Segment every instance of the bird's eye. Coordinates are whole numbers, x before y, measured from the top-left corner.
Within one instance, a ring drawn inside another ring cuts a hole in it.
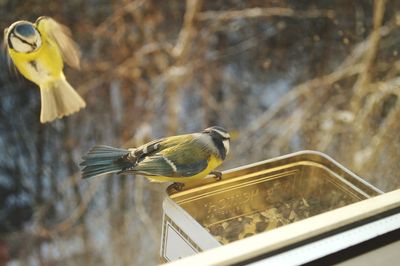
[[[35,30],[33,26],[28,24],[20,24],[22,25],[17,25],[14,30],[16,34],[17,34],[22,37],[30,37],[35,35],[36,34]]]

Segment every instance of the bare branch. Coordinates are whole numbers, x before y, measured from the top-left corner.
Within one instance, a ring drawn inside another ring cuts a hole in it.
[[[380,29],[382,25],[385,8],[386,0],[375,0],[374,5],[374,20],[373,29],[368,42],[368,48],[365,55],[363,65],[363,69],[360,74],[354,86],[354,98],[352,102],[352,108],[356,113],[361,106],[361,101],[366,92],[366,88],[371,78],[373,69],[373,65],[379,48],[380,39],[381,39]]]
[[[179,35],[177,44],[175,46],[172,51],[172,55],[177,59],[181,61],[183,57],[186,57],[188,52],[191,45],[191,41],[195,32],[194,23],[196,14],[200,11],[202,4],[202,0],[186,0],[186,11],[184,17],[184,23]]]
[[[311,10],[303,11],[295,10],[290,8],[278,7],[273,7],[269,8],[250,8],[238,10],[220,11],[207,11],[199,13],[196,17],[199,21],[212,20],[221,20],[244,19],[260,18],[279,17],[285,17],[302,18],[300,19],[309,18],[314,18],[325,17],[331,19],[335,17],[335,14],[333,10]]]

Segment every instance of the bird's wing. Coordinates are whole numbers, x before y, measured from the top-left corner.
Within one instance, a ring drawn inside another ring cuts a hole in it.
[[[6,28],[4,29],[3,40],[3,48],[6,49],[8,48],[8,33],[7,35],[8,31],[8,28]]]
[[[59,48],[61,52],[63,59],[66,63],[72,67],[79,69],[80,67],[80,52],[78,47],[76,43],[72,40],[71,35],[71,31],[65,26],[57,22],[53,19],[49,17],[42,16],[36,20],[35,24],[40,33],[44,34],[55,41]]]
[[[200,141],[193,140],[191,141],[164,149],[158,153],[146,157],[135,166],[132,170],[145,175],[155,176],[178,177],[185,177],[192,176],[200,172],[206,168],[208,164],[209,152]]]
[[[8,51],[8,28],[6,28],[4,29],[3,42],[3,46],[4,54],[6,55],[6,59],[10,70],[12,70],[16,73],[17,73],[15,65],[13,63]]]
[[[164,138],[152,141],[141,146],[140,146],[133,150],[133,154],[137,157],[139,161],[146,157],[147,156],[153,155],[160,152],[165,149],[176,146],[183,142],[184,141],[189,141],[193,140],[194,136],[194,134],[189,134],[185,135],[181,135]]]

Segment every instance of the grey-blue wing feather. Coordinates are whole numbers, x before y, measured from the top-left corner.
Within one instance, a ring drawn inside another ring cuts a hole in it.
[[[159,155],[154,155],[156,156],[150,156],[145,159],[131,169],[138,173],[150,176],[173,176],[174,174],[174,169],[171,165],[167,163],[163,157]]]
[[[169,159],[167,160],[161,155],[156,155],[148,157],[144,160],[135,166],[132,170],[138,173],[151,176],[181,177],[185,177],[194,175],[204,170],[207,166],[207,160],[189,161],[185,163],[178,163],[175,161]]]
[[[194,141],[185,142],[170,148],[165,149],[154,155],[146,157],[135,166],[131,170],[147,175],[173,177],[185,177],[192,176],[204,170],[207,166],[210,153],[203,143],[193,140]]]

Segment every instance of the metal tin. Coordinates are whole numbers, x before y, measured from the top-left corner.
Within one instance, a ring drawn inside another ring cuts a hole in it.
[[[214,247],[241,239],[316,215],[331,210],[381,194],[380,190],[374,187],[323,153],[312,151],[303,151],[240,167],[224,172],[222,180],[217,182],[211,178],[187,185],[184,190],[178,192],[168,191],[169,196],[165,200],[163,205],[164,213],[161,255],[167,262]]]

